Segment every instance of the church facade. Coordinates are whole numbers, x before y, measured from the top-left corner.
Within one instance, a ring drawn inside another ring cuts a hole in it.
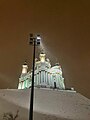
[[[35,67],[34,82],[34,86],[37,87],[50,88],[64,90],[65,88],[64,79],[62,75],[62,70],[60,65],[58,64],[54,65],[56,66],[51,66],[50,60],[48,59],[46,59],[46,54],[44,53],[40,53],[39,58],[39,60],[35,59]],[[28,71],[28,66],[26,63],[22,65],[22,71],[21,75],[19,79],[18,89],[26,89],[31,87],[32,81],[32,70],[30,71]]]

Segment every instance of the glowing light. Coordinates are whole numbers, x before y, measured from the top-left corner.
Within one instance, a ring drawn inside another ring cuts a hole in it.
[[[38,38],[36,39],[41,40],[41,37],[39,36],[36,37]]]

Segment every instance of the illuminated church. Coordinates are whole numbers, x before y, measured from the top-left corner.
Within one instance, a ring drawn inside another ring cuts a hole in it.
[[[50,88],[64,90],[65,88],[64,79],[62,75],[62,71],[61,66],[57,63],[56,65],[52,66],[51,65],[50,61],[47,57],[46,59],[46,55],[43,51],[41,54],[40,52],[39,59],[40,60],[36,59],[35,60],[35,68],[34,81],[34,85],[35,87]],[[28,71],[28,66],[26,62],[22,65],[22,71],[21,75],[19,79],[18,89],[26,89],[31,87],[32,77],[32,70],[30,71]]]

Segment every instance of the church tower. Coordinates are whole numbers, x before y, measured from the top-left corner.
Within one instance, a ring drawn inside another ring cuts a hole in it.
[[[22,70],[21,75],[19,79],[19,82],[18,89],[24,89],[26,84],[25,85],[26,81],[25,76],[27,75],[28,71],[28,66],[26,62],[26,60],[22,66]]]
[[[27,73],[28,67],[27,62],[26,64],[26,60],[25,62],[22,66],[22,75]]]

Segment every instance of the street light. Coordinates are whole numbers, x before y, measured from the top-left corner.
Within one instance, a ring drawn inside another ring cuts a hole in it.
[[[33,64],[32,77],[32,81],[31,90],[30,103],[29,117],[29,120],[33,120],[33,108],[34,94],[34,75],[35,61],[35,47],[39,45],[40,45],[40,39],[41,41],[40,35],[33,36],[33,34],[30,34],[30,40],[29,44],[32,45],[33,45]]]

